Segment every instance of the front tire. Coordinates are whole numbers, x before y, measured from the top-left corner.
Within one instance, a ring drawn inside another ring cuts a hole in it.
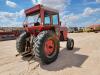
[[[70,38],[71,39],[68,38],[67,42],[67,46],[66,44],[68,50],[73,50],[74,46],[74,40]]]
[[[59,48],[60,46],[59,45],[59,41],[56,34],[54,32],[50,31],[44,31],[40,33],[39,33],[37,37],[37,41],[35,43],[33,47],[34,49],[33,50],[35,54],[36,57],[42,61],[42,63],[47,64],[49,64],[56,60],[58,56],[59,52]]]

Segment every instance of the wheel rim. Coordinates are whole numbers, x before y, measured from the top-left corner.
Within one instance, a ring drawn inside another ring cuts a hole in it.
[[[55,45],[53,40],[51,39],[49,39],[45,41],[44,45],[44,49],[46,56],[51,56],[53,53],[55,49]]]

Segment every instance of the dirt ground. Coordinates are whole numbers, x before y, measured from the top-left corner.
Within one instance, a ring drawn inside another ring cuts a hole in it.
[[[75,40],[75,47],[73,51],[68,51],[66,48],[66,42],[61,42],[61,46],[59,55],[57,60],[51,64],[50,65],[46,65],[38,64],[40,63],[33,60],[29,61],[30,57],[26,58],[22,58],[21,56],[16,57],[16,54],[18,54],[16,50],[16,42],[15,40],[9,41],[0,41],[0,75],[100,75],[100,33],[73,33],[69,35],[69,36]]]

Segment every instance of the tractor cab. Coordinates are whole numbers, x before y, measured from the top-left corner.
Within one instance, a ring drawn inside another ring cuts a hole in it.
[[[32,29],[36,30],[34,29],[38,30],[36,29],[40,30],[38,31],[50,29],[52,26],[59,26],[60,25],[59,16],[59,12],[57,10],[46,7],[43,7],[45,6],[38,4],[40,5],[37,5],[29,9],[25,10],[25,13],[26,17],[23,24],[25,28],[28,28],[28,30],[34,30]]]

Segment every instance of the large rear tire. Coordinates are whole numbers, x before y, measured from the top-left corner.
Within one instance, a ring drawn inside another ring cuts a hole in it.
[[[29,37],[31,36],[27,33],[25,32],[23,33],[17,38],[16,43],[17,53],[18,51],[20,55],[21,54],[22,56],[26,56],[25,55],[24,51],[25,52],[26,41],[28,37]],[[31,43],[27,42],[28,45],[31,45],[29,44]]]
[[[35,54],[36,58],[40,59],[41,60],[43,64],[49,64],[56,60],[58,56],[59,52],[59,46],[60,48],[59,43],[59,39],[57,37],[56,33],[52,31],[42,31],[42,32],[38,34],[37,39],[37,40],[33,46],[33,50]]]

